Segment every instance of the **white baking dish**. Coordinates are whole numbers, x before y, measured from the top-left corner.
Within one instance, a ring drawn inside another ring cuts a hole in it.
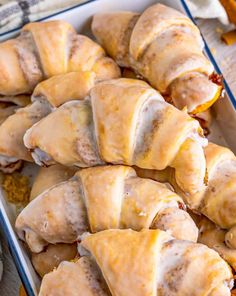
[[[93,0],[86,3],[82,4],[50,17],[48,17],[42,21],[53,19],[61,19],[69,22],[80,32],[91,36],[90,27],[91,18],[95,13],[100,12],[118,10],[142,11],[147,7],[158,2],[164,3],[185,13],[191,18],[191,15],[188,8],[183,0],[165,0],[160,1],[154,0]],[[4,198],[4,193],[0,190],[0,221],[8,240],[9,246],[11,252],[17,268],[28,295],[36,295],[40,285],[40,281],[32,266],[28,255],[23,245],[18,239],[14,231],[15,213],[11,206],[6,201]],[[214,111],[215,117],[210,136],[210,140],[223,145],[228,146],[236,153],[236,111],[236,101],[231,92],[226,82],[225,84],[226,92],[224,97],[217,102],[214,107]],[[216,71],[220,73],[220,71],[207,46],[206,47],[206,52],[209,56],[216,69]],[[29,165],[24,169],[24,173],[27,174],[35,170],[34,165]],[[17,34],[17,30],[0,37],[6,39],[15,34]]]

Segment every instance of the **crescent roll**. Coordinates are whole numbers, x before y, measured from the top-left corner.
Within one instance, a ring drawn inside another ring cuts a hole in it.
[[[102,166],[100,167],[89,168],[78,171],[72,179],[58,184],[50,188],[42,193],[27,205],[19,215],[16,221],[16,228],[20,238],[26,241],[33,252],[41,252],[46,245],[58,243],[71,243],[76,241],[80,235],[89,230],[95,232],[112,228],[131,228],[137,230],[144,228],[159,228],[167,231],[177,238],[196,241],[198,236],[198,231],[196,226],[187,212],[183,210],[184,206],[181,198],[163,184],[147,179],[138,178],[135,173],[134,169],[124,166]]]
[[[79,295],[92,296],[98,295],[127,296],[190,296],[230,296],[230,291],[232,287],[232,276],[230,268],[227,264],[216,252],[201,244],[185,241],[175,240],[165,232],[158,230],[145,230],[138,232],[131,230],[108,230],[87,236],[82,241],[81,246],[90,253],[73,262],[62,262],[57,269],[45,276],[42,281],[39,296],[56,296],[68,295],[75,296]]]
[[[32,161],[31,154],[26,148],[23,143],[23,137],[27,129],[28,129],[35,123],[50,113],[53,109],[70,100],[80,100],[84,99],[96,82],[96,75],[94,72],[86,71],[81,71],[77,72],[72,72],[60,75],[54,76],[38,84],[35,89],[31,97],[32,103],[24,108],[9,110],[13,106],[3,110],[5,117],[0,126],[0,155],[4,161],[10,164],[23,160],[28,161]],[[22,95],[17,99],[23,101]],[[10,116],[6,117],[6,113],[10,112]],[[10,96],[9,100],[14,101]],[[4,167],[4,168],[6,172],[6,167]]]
[[[176,10],[161,4],[157,4],[148,8],[141,14],[126,11],[101,13],[94,16],[92,23],[92,31],[99,43],[104,47],[107,52],[120,66],[134,69],[139,74],[143,76],[152,86],[171,98],[175,106],[181,109],[186,106],[190,113],[195,114],[203,111],[207,109],[220,97],[222,86],[219,85],[217,75],[212,75],[214,68],[210,62],[203,53],[203,42],[199,31],[189,18]]]
[[[120,76],[120,70],[113,60],[107,57],[103,49],[97,44],[86,36],[78,35],[74,29],[68,22],[58,20],[39,23],[30,23],[24,26],[19,37],[4,42],[0,44],[0,66],[1,70],[0,77],[0,94],[7,95],[11,95],[27,93],[31,93],[37,84],[41,81],[53,76],[75,71],[91,71],[95,73],[98,80],[116,78]]]
[[[204,149],[206,159],[207,177],[207,185],[202,187],[203,188],[194,194],[185,194],[176,183],[173,170],[168,170],[165,175],[165,181],[170,182],[177,192],[181,195],[188,206],[193,210],[202,213],[222,229],[226,230],[225,237],[225,243],[229,248],[236,249],[236,169],[236,158],[233,152],[228,148],[211,143],[209,143]],[[156,180],[160,180],[160,173],[155,171],[149,171],[138,169],[137,172],[140,177],[147,177]]]
[[[203,146],[207,144],[207,140],[203,137],[201,128],[198,122],[183,112],[164,101],[160,94],[143,81],[124,78],[99,83],[93,87],[87,99],[83,101],[74,101],[66,103],[34,125],[27,131],[24,137],[24,144],[31,152],[36,163],[40,165],[50,165],[57,162],[69,166],[88,167],[105,163],[135,165],[142,168],[162,170],[169,166],[174,168],[176,181],[185,192],[196,192],[203,186],[205,175],[205,161]],[[56,127],[49,131],[48,126]]]

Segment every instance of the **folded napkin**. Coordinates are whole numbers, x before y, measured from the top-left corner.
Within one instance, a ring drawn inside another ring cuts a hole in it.
[[[16,1],[0,0],[0,34],[4,33],[8,31],[21,26],[28,22],[36,21],[42,18],[58,12],[86,1],[84,0],[59,0],[61,1],[55,0],[20,0]]]
[[[220,2],[221,1],[215,0],[186,0],[186,2],[193,16],[197,18],[202,18],[209,19],[216,18],[218,19],[225,25],[229,24],[228,16]]]

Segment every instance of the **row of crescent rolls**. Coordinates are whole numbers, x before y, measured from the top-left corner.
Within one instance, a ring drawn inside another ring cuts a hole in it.
[[[78,255],[74,244],[51,244],[39,254],[32,254],[33,264],[37,271],[43,278],[39,295],[74,295],[79,291],[85,295],[127,295],[127,291],[131,290],[132,295],[190,295],[202,295],[207,296],[212,295],[230,295],[230,290],[232,286],[232,274],[226,263],[219,257],[217,253],[203,245],[184,240],[176,240],[167,233],[160,230],[145,230],[138,232],[127,230],[108,230],[91,235],[82,235]],[[130,221],[146,219],[144,215],[135,215],[135,210],[140,211],[136,206],[140,206],[136,194],[144,196],[147,203],[151,203],[151,199],[147,200],[148,196],[153,196],[152,187],[159,191],[159,199],[165,193],[170,209],[178,209],[169,203],[171,192],[173,201],[175,194],[159,183],[146,179],[137,178],[133,169],[123,166],[105,166],[101,167],[84,169],[75,174],[83,181],[86,196],[86,203],[89,219],[93,224],[93,232],[97,231],[98,219],[103,228],[105,223],[114,223],[112,217],[114,213],[114,203],[120,203],[110,191],[116,190],[121,191],[121,174],[129,172],[129,179],[124,180],[126,183],[123,195],[126,205],[121,210],[127,213],[122,216],[129,220],[129,211],[131,211]],[[50,227],[58,221],[55,214],[60,212],[63,216],[63,211],[58,210],[58,205],[55,199],[57,195],[56,188],[64,185],[64,191],[60,197],[69,193],[70,181],[65,181],[74,174],[75,170],[58,165],[47,168],[41,168],[31,190],[31,215],[27,218],[28,210],[22,212],[22,216],[32,221],[30,227],[42,222],[36,219],[48,213],[48,230],[50,236]],[[182,223],[186,237],[191,236],[191,230],[184,221],[171,220],[174,225]],[[48,203],[43,212],[37,213],[37,207],[43,204]],[[70,224],[73,219],[71,209],[67,218]],[[171,221],[166,206],[167,218],[161,222]],[[147,210],[146,203],[142,203],[142,212]],[[97,189],[106,187],[105,195]],[[57,235],[64,235],[69,231],[68,227],[64,233],[60,231]],[[51,195],[50,204],[54,202],[54,206],[49,206],[48,196]],[[202,273],[202,268],[207,269],[207,275]],[[135,209],[130,200],[134,201],[136,197]],[[197,286],[191,283],[197,278]],[[42,223],[46,226],[46,219]],[[64,209],[69,207],[64,204]],[[56,182],[61,182],[55,186]]]
[[[16,229],[20,238],[26,242],[32,252],[37,253],[42,252],[49,244],[66,243],[73,243],[77,240],[79,236],[88,231],[95,232],[108,229],[119,228],[131,228],[135,230],[140,230],[144,228],[158,228],[166,231],[176,238],[188,240],[196,242],[198,237],[198,229],[189,214],[184,210],[185,206],[180,196],[176,194],[165,185],[149,179],[138,178],[134,169],[128,166],[116,165],[108,165],[83,169],[78,171],[73,177],[66,181],[63,178],[72,172],[67,170],[58,168],[43,169],[37,177],[32,190],[32,197],[39,193],[39,195],[30,202],[17,217],[16,224]],[[47,187],[43,192],[40,191]],[[59,181],[63,182],[54,184]]]
[[[93,17],[92,26],[93,33],[98,41],[112,58],[122,67],[132,68],[137,73],[146,79],[153,87],[157,89],[166,96],[171,98],[175,106],[181,109],[186,106],[189,113],[195,114],[203,111],[207,109],[220,97],[222,87],[219,82],[217,75],[213,74],[214,69],[211,63],[203,53],[203,49],[204,45],[199,30],[188,17],[176,10],[161,4],[157,4],[148,8],[142,13],[124,11],[99,13]]]

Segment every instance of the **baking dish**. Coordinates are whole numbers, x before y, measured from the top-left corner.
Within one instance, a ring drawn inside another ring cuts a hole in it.
[[[113,0],[93,0],[86,3],[81,4],[76,7],[72,8],[43,20],[61,19],[67,21],[73,25],[77,31],[85,34],[91,36],[90,27],[91,18],[95,13],[100,12],[118,10],[142,11],[147,7],[158,2],[165,4],[186,13],[191,18],[192,18],[189,10],[185,2],[181,0],[179,1],[164,0],[160,1],[152,0],[121,0],[117,1]],[[0,198],[0,222],[8,240],[9,246],[11,252],[19,273],[28,295],[36,295],[40,284],[40,280],[33,268],[26,250],[23,245],[18,239],[14,231],[15,213],[14,209],[5,200],[3,191],[1,189]],[[214,120],[209,138],[215,142],[215,143],[230,147],[236,153],[236,143],[233,142],[236,137],[235,127],[236,121],[236,101],[226,81],[225,86],[226,91],[222,99],[217,102],[214,107]],[[30,164],[25,167],[23,171],[26,175],[32,175],[37,169],[34,165]],[[211,54],[207,45],[204,49],[215,67],[216,71],[220,74],[220,70]],[[8,38],[13,36],[13,34],[17,34],[17,30],[4,35],[4,38]]]

